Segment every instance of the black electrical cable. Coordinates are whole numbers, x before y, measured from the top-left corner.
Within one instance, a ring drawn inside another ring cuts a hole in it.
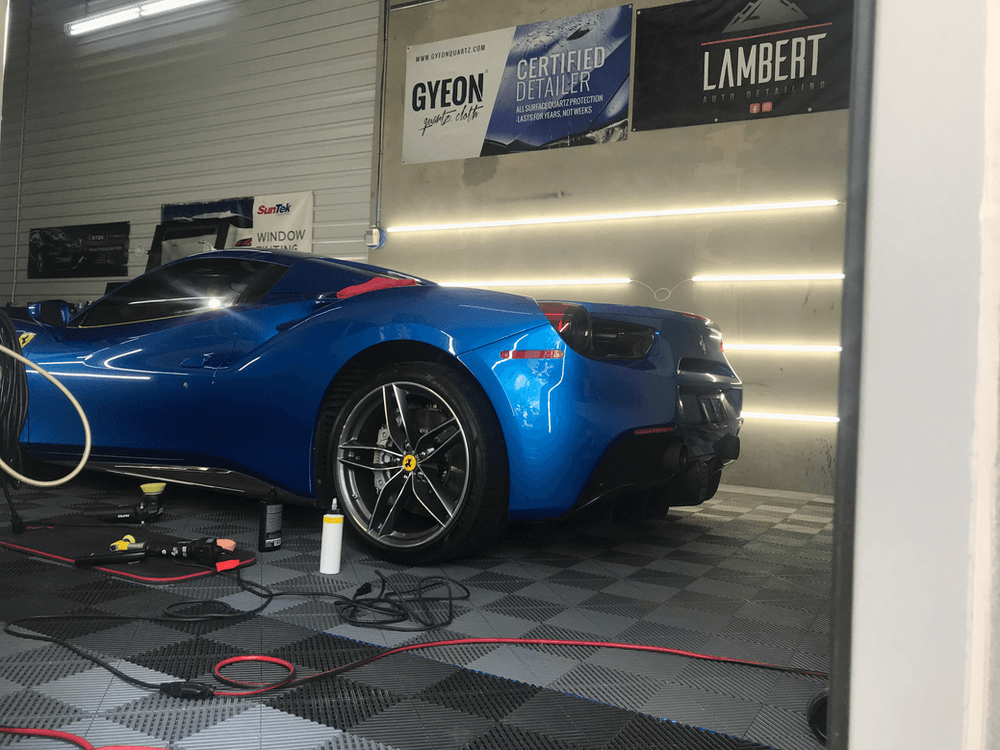
[[[455,584],[464,591],[458,598],[469,598],[469,589],[450,579],[423,579],[412,589],[397,591],[380,572],[376,571],[383,584],[379,595],[366,599],[361,598],[372,589],[369,584],[362,585],[353,599],[342,595],[300,591],[273,592],[261,584],[243,579],[242,569],[237,568],[234,580],[239,587],[262,598],[261,604],[251,610],[239,611],[218,600],[194,600],[175,603],[166,607],[162,616],[156,617],[134,615],[90,614],[81,613],[31,616],[14,620],[4,625],[3,632],[11,636],[51,643],[64,647],[134,686],[181,697],[198,698],[212,697],[200,683],[150,683],[127,675],[105,660],[78,647],[64,639],[30,630],[30,624],[70,619],[95,619],[127,622],[138,621],[156,623],[196,623],[232,619],[246,619],[262,612],[274,598],[281,596],[327,598],[336,598],[339,603],[360,612],[371,612],[387,621],[398,622],[400,615],[411,611],[421,624],[416,628],[396,628],[406,630],[426,630],[448,624],[454,616],[453,596],[449,587],[447,596],[427,596],[424,592],[429,582],[435,587],[445,584]],[[437,620],[428,615],[427,605],[438,601],[448,601],[448,618]],[[424,611],[420,612],[406,599],[412,595]],[[266,690],[289,684],[290,675],[278,684],[269,685]],[[176,564],[187,567],[204,567],[176,560]],[[339,668],[338,673],[362,664],[358,663]],[[374,627],[376,621],[368,620],[366,624]],[[196,612],[185,611],[193,608],[202,608]],[[391,595],[385,596],[386,590],[392,591]],[[254,690],[247,694],[255,694],[261,690]]]
[[[20,473],[22,464],[19,440],[27,418],[28,390],[25,366],[10,356],[2,356],[0,360],[0,460]],[[4,472],[0,472],[0,483],[10,511],[11,528],[16,536],[25,531],[25,524],[17,512],[10,491],[11,487],[17,488],[18,484]],[[0,344],[19,354],[22,352],[17,332],[6,312],[0,310]]]
[[[400,589],[390,582],[381,571],[375,570],[381,586],[378,593],[370,597],[365,596],[373,590],[371,583],[365,583],[350,597],[335,593],[308,591],[294,591],[268,592],[272,597],[321,598],[333,599],[338,615],[343,622],[351,625],[403,632],[422,632],[450,625],[455,617],[455,601],[468,600],[471,595],[469,589],[459,582],[447,577],[433,577],[421,578],[412,588]],[[435,612],[443,604],[447,607],[443,613]],[[429,593],[442,588],[444,593],[434,595]],[[404,626],[397,624],[410,621],[416,625]]]
[[[159,685],[147,682],[131,676],[119,670],[108,662],[76,646],[67,640],[30,631],[26,624],[63,619],[96,619],[120,621],[149,620],[155,623],[163,618],[150,618],[104,614],[93,614],[75,613],[58,615],[37,615],[12,621],[4,625],[3,632],[14,637],[52,643],[68,649],[85,659],[108,671],[120,679],[132,685],[150,690],[159,690]]]

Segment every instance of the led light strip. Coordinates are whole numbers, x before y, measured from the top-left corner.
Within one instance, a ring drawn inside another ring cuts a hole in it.
[[[697,282],[753,282],[776,281],[798,281],[821,280],[843,280],[845,276],[843,273],[806,273],[802,274],[767,274],[745,275],[701,275],[692,277],[692,281]]]
[[[124,24],[144,18],[168,12],[211,1],[212,0],[146,0],[148,1],[122,7],[111,11],[90,16],[64,24],[64,32],[70,36],[76,36],[101,29]]]
[[[765,413],[757,412],[743,411],[740,416],[753,419],[758,419],[777,420],[807,422],[826,423],[839,423],[839,417],[833,416],[804,415],[798,414]]]
[[[726,342],[724,346],[726,352],[735,351],[760,351],[783,352],[827,352],[838,353],[842,351],[842,347],[838,345],[802,345],[780,344],[735,344]]]
[[[833,199],[802,201],[726,206],[702,207],[616,213],[609,213],[542,218],[420,225],[389,227],[384,230],[388,233],[419,232],[538,225],[613,220],[684,216],[762,211],[832,207],[838,205],[840,201]]]
[[[452,287],[472,287],[476,288],[499,287],[557,286],[600,285],[629,284],[633,279],[622,277],[620,278],[594,278],[572,279],[506,280],[478,280],[439,282],[439,286]]]

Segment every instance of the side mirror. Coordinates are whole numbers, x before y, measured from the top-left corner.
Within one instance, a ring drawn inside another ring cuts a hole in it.
[[[31,319],[44,325],[55,327],[65,327],[68,323],[70,319],[70,306],[65,300],[46,300],[45,301],[28,304],[28,312]]]

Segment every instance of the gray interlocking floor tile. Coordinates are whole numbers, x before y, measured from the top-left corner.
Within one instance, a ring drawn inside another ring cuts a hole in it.
[[[658,690],[643,704],[639,711],[656,716],[672,716],[674,721],[694,726],[703,727],[710,724],[713,730],[737,736],[743,736],[759,714],[761,707],[760,703],[686,685],[671,682]]]
[[[559,656],[540,653],[536,650],[520,646],[503,645],[467,665],[471,669],[536,686],[545,687],[561,677],[576,666],[577,660]]]
[[[317,750],[341,734],[339,730],[304,719],[264,706],[254,706],[248,710],[193,734],[188,735],[177,741],[177,750],[217,750],[221,747],[259,747],[271,750]]]
[[[105,670],[95,666],[88,670],[70,677],[48,682],[36,687],[36,691],[87,713],[93,713],[114,709],[147,696],[149,692],[118,679]],[[148,675],[145,679],[156,679],[158,675],[150,670],[144,670]],[[170,676],[161,676],[161,680],[169,680]]]
[[[381,571],[401,586],[427,575],[448,575],[467,584],[472,597],[456,604],[456,620],[445,628],[421,636],[343,623],[331,599],[276,597],[259,618],[242,622],[124,624],[105,618],[123,612],[159,616],[168,604],[214,598],[247,612],[262,602],[228,578],[205,578],[154,589],[0,549],[0,615],[77,612],[77,621],[50,621],[37,627],[109,656],[125,655],[120,667],[154,683],[188,676],[211,681],[211,666],[224,655],[264,652],[293,661],[305,675],[336,667],[382,648],[423,641],[471,637],[614,641],[825,669],[829,650],[830,499],[807,494],[725,487],[703,507],[675,508],[665,520],[615,522],[611,515],[556,523],[514,525],[501,543],[482,554],[441,566],[412,567],[378,561],[347,537],[339,576],[318,574],[319,513],[286,507],[283,549],[260,555],[243,577],[278,589],[348,596]],[[197,705],[130,688],[59,648],[0,636],[0,713],[37,726],[74,726],[102,741],[191,748],[323,748],[327,750],[416,750],[467,741],[470,750],[504,747],[567,750],[600,746],[607,750],[641,747],[732,747],[730,735],[784,750],[816,750],[804,716],[807,701],[825,684],[824,680],[695,660],[678,655],[565,645],[455,644],[395,657],[259,699],[217,698]],[[171,486],[165,513],[152,527],[181,535],[228,535],[251,549],[256,545],[257,505]],[[24,493],[23,515],[70,517],[84,507],[133,502],[134,488],[100,477],[85,492]],[[549,713],[559,710],[574,720],[562,724]],[[713,730],[694,736],[684,723]],[[487,703],[494,691],[508,702]],[[83,620],[82,614],[106,615],[103,620]]]
[[[59,727],[59,731],[67,732],[86,738],[94,747],[116,746],[167,747],[167,743],[154,736],[124,726],[103,715],[90,715]],[[17,746],[19,750],[35,750],[30,743],[23,740]],[[57,747],[66,748],[74,747],[65,741],[60,741]],[[56,746],[50,744],[45,749],[51,748],[55,750]]]

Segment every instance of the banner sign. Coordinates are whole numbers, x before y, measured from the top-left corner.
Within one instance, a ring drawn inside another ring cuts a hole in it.
[[[313,216],[314,200],[313,192],[301,192],[256,197],[254,201],[253,216],[253,246],[259,248],[278,248],[312,253]]]
[[[112,223],[30,229],[29,233],[28,256],[28,279],[127,276],[130,228],[130,222]]]
[[[631,48],[632,5],[420,45],[408,46],[407,53],[402,152],[404,164],[460,159],[623,140],[627,137]]]
[[[633,107],[634,129],[641,130],[753,119],[847,108],[849,104],[853,0],[694,0],[636,11],[635,89]]]
[[[314,195],[311,191],[251,197],[236,198],[178,204],[165,204],[161,206],[161,224],[164,255],[154,260],[154,265],[205,250],[237,247],[280,248],[312,253]]]

